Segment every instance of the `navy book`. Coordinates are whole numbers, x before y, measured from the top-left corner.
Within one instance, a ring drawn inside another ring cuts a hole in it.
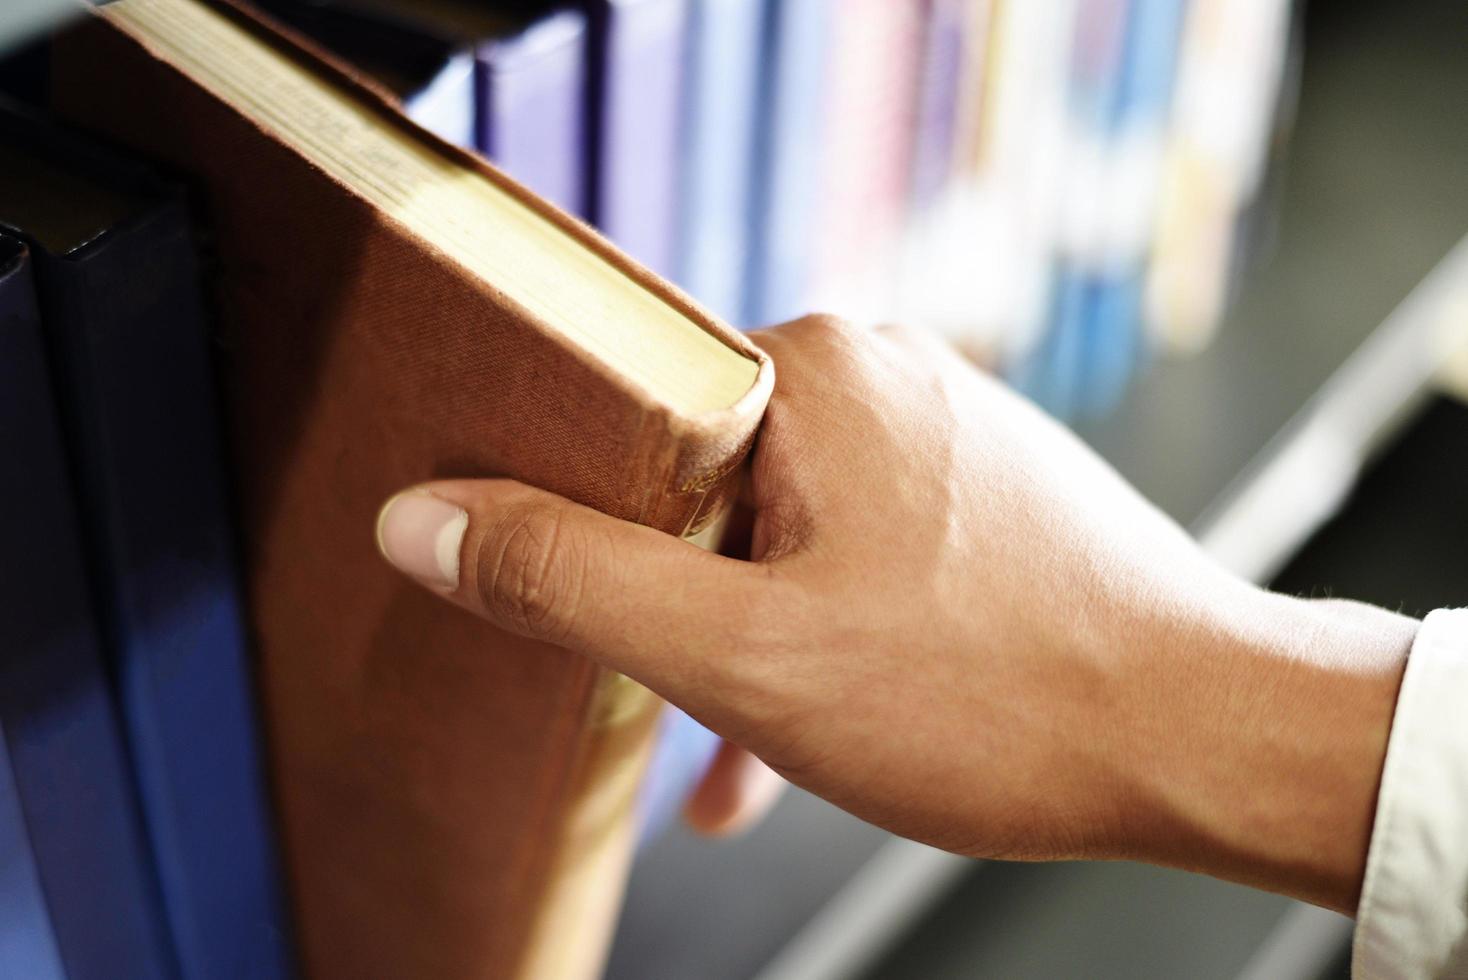
[[[9,748],[0,731],[0,855],[4,856],[0,864],[0,976],[44,980],[64,980],[65,976],[44,896],[10,761]],[[0,265],[0,294],[4,293],[6,270]],[[4,245],[0,243],[0,264],[4,262]],[[5,304],[4,298],[0,296],[0,309]]]
[[[10,935],[12,929],[43,929],[16,879],[33,866],[64,975],[73,980],[164,980],[175,975],[161,904],[120,725],[115,712],[83,562],[80,532],[24,245],[0,235],[0,450],[9,472],[25,476],[0,482],[0,505],[7,515],[6,548],[12,559],[0,564],[0,724],[3,728],[7,767],[28,844],[12,852],[9,833],[5,842],[6,935],[0,965],[30,964],[4,976],[45,977],[53,964],[43,936],[34,932],[24,941]],[[7,141],[0,143],[0,194],[13,194],[16,160]]]
[[[289,974],[285,922],[257,737],[252,680],[237,582],[198,263],[183,195],[142,167],[18,112],[0,112],[0,138],[11,163],[0,198],[0,219],[31,247],[38,298],[79,505],[91,583],[172,941],[184,977],[263,980]]]

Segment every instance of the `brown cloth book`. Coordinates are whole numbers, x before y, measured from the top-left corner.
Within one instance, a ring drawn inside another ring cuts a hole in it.
[[[688,536],[721,512],[773,385],[772,367],[758,350],[586,228],[469,155],[414,127],[375,89],[299,40],[232,6],[183,0],[116,0],[55,44],[55,103],[63,114],[196,178],[217,254],[216,299],[263,712],[303,967],[313,978],[579,978],[599,970],[623,886],[631,846],[633,802],[658,701],[641,687],[560,650],[499,633],[401,578],[377,556],[372,535],[377,508],[397,489],[431,478],[509,475],[632,521]]]

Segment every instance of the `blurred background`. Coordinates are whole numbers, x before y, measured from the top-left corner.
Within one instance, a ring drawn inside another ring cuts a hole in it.
[[[1351,596],[1419,613],[1468,601],[1468,425],[1450,366],[1468,328],[1468,252],[1457,244],[1468,229],[1468,6],[1443,0],[1310,3],[1132,3],[1031,4],[1027,16],[1075,19],[1036,48],[1054,73],[1002,109],[1012,35],[998,25],[1013,13],[1004,1],[990,6],[980,130],[1015,112],[1014,131],[979,133],[979,164],[932,192],[921,141],[912,166],[904,273],[885,312],[833,290],[825,302],[856,318],[906,317],[942,330],[1075,427],[1129,478],[1240,572],[1290,592]],[[892,838],[794,790],[763,825],[741,841],[710,843],[672,825],[642,851],[608,972],[611,978],[708,978],[1187,977],[1313,978],[1349,976],[1350,921],[1288,900],[1187,874],[1123,864],[1018,865],[959,861]],[[985,139],[1029,141],[1012,161]]]
[[[1468,602],[1468,373],[1468,87],[1468,6],[1457,0],[645,0],[560,5],[439,0],[259,0],[259,4],[392,90],[425,127],[487,154],[515,177],[588,221],[727,320],[746,328],[826,309],[868,324],[897,318],[936,329],[1068,423],[1233,569],[1287,591],[1361,598],[1416,612]],[[1178,872],[1118,864],[1019,865],[965,861],[890,837],[799,791],[789,791],[766,822],[738,841],[705,842],[677,825],[677,802],[707,761],[715,739],[671,713],[644,799],[646,829],[607,973],[612,980],[1136,976],[1312,978],[1348,976],[1350,921],[1288,900]],[[52,0],[6,0],[0,12],[0,87],[21,100],[45,101],[45,31],[71,10]]]

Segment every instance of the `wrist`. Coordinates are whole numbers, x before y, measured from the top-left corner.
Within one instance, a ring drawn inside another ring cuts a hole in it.
[[[1406,617],[1354,603],[1305,600],[1238,586],[1180,628],[1176,622],[1160,645],[1138,658],[1142,693],[1133,708],[1147,721],[1136,726],[1143,741],[1127,791],[1140,803],[1129,829],[1131,857],[1194,870],[1291,895],[1350,914],[1358,899],[1386,745],[1406,657],[1418,623]]]

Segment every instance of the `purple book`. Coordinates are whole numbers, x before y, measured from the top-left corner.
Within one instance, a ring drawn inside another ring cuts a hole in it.
[[[922,62],[911,174],[913,203],[919,211],[931,205],[943,189],[951,174],[960,100],[960,83],[968,38],[969,15],[966,8],[970,0],[930,0],[922,45]]]
[[[477,45],[476,145],[480,150],[506,172],[552,202],[576,214],[588,216],[588,150],[586,100],[588,28],[585,15],[577,10],[563,9],[540,16]]]
[[[596,225],[623,249],[661,275],[672,277],[676,272],[675,250],[680,152],[680,110],[689,8],[687,0],[588,0],[591,33],[590,138],[595,151],[590,191],[590,213]]]

